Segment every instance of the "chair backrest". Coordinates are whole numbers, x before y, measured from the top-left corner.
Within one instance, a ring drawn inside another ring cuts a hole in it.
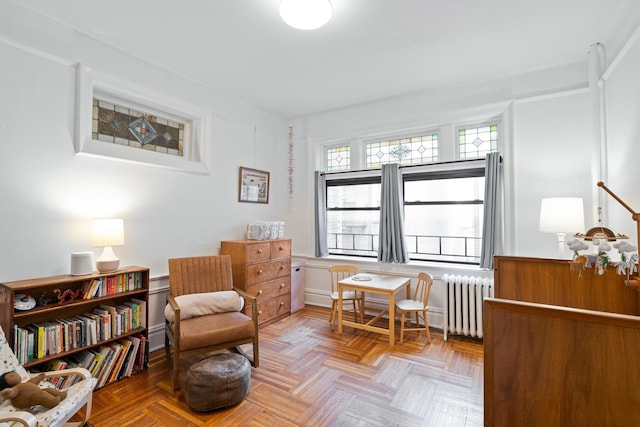
[[[219,255],[217,256],[204,256],[168,259],[169,273],[170,295],[174,297],[189,294],[231,290],[233,286],[231,259],[230,255]]]
[[[427,307],[431,288],[433,283],[432,275],[422,272],[418,276],[418,281],[414,291],[413,299],[422,302],[424,307]]]
[[[337,286],[338,281],[348,277],[354,275],[358,272],[358,268],[354,265],[346,264],[339,265],[334,265],[329,267],[329,271],[331,275],[331,292],[337,292],[338,284]]]

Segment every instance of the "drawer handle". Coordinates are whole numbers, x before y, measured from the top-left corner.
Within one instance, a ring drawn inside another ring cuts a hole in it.
[[[258,275],[262,275],[263,274],[263,270],[259,270],[258,273]]]
[[[258,315],[262,315],[262,310],[259,310],[258,313]]]
[[[281,283],[280,288],[284,288],[285,286],[285,284],[283,283]]]
[[[284,306],[285,303],[282,301],[280,302],[280,306]]]
[[[284,249],[281,245],[279,248],[280,251],[283,251]]]
[[[263,294],[263,290],[259,290],[258,293],[258,295],[262,295]]]
[[[258,249],[257,253],[260,254],[264,253],[263,252],[262,249]]]
[[[283,264],[280,268],[280,270],[284,270],[285,268],[285,267]]]

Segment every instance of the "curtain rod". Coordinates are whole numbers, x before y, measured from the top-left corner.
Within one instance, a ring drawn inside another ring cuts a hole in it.
[[[441,165],[461,163],[485,161],[487,158],[479,159],[465,159],[448,161],[438,162],[423,164],[401,165],[399,167],[400,169],[407,168],[418,167],[422,167],[436,165]],[[345,173],[366,172],[374,171],[380,168],[370,169],[366,169],[352,170],[332,172],[321,172],[320,175],[336,175]],[[500,163],[502,163],[502,156],[500,156]]]

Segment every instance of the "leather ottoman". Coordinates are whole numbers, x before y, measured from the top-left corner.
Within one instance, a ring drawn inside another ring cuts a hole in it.
[[[185,382],[185,398],[188,405],[194,411],[204,412],[231,406],[242,401],[249,391],[251,374],[251,366],[248,360],[240,354],[228,353],[219,353],[206,358],[192,365],[187,372]]]

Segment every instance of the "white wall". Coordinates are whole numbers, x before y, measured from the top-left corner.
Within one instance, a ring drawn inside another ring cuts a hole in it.
[[[16,25],[17,18],[4,13],[0,18],[0,56],[2,63],[0,83],[0,142],[2,149],[0,160],[2,207],[0,261],[2,281],[68,272],[70,252],[90,250],[90,218],[115,215],[124,218],[126,246],[114,248],[124,265],[135,264],[149,266],[154,276],[166,274],[168,256],[216,253],[221,239],[243,238],[245,223],[254,220],[283,219],[287,192],[286,173],[287,124],[281,119],[242,102],[159,69],[37,16],[22,16],[27,13],[16,7],[20,22],[29,22],[29,27]],[[206,109],[212,116],[212,133],[210,141],[210,175],[191,174],[100,158],[76,156],[73,147],[75,74],[74,65],[79,61],[96,70],[138,86],[151,93],[159,93]],[[267,204],[237,203],[238,169],[241,165],[271,171],[271,202]]]
[[[166,72],[11,4],[4,4],[0,22],[0,282],[69,273],[71,252],[93,250],[96,258],[100,251],[91,247],[90,233],[91,219],[95,217],[123,217],[126,245],[114,248],[123,265],[150,266],[152,281],[152,300],[157,302],[149,317],[161,321],[168,257],[217,254],[220,240],[243,238],[246,223],[257,220],[283,220],[287,209],[287,127],[285,121],[246,103]],[[150,94],[158,93],[206,109],[212,116],[212,133],[209,141],[211,173],[206,176],[105,159],[74,155],[75,65],[79,61],[93,69],[142,88]],[[239,165],[271,171],[270,204],[237,203]]]

